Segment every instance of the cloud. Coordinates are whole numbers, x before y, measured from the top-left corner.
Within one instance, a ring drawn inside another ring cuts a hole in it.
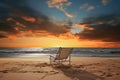
[[[103,5],[107,5],[111,0],[102,0]]]
[[[79,39],[93,40],[97,40],[105,42],[120,42],[120,35],[119,37],[120,31],[120,26],[119,28],[120,24],[120,15],[103,15],[105,16],[91,17],[90,17],[84,20],[84,24],[85,23],[92,27],[93,28],[95,29],[93,30],[88,30],[86,29],[80,33],[76,34],[77,35],[81,38]]]
[[[0,5],[0,7],[2,11],[0,14],[1,15],[0,18],[1,16],[0,25],[0,38],[8,38],[12,40],[16,39],[18,37],[27,36],[25,37],[34,36],[39,36],[39,37],[43,36],[47,36],[49,34],[54,36],[58,36],[65,33],[69,32],[70,30],[68,26],[69,25],[63,25],[59,23],[54,23],[56,22],[52,21],[46,16],[41,13],[34,10],[23,0],[17,0],[19,1],[13,0],[12,1],[6,0],[1,0],[1,2],[7,5],[9,5],[9,7],[1,7]],[[45,32],[43,33],[47,35],[44,35],[40,32]],[[24,6],[22,5],[23,3],[24,5]]]
[[[91,17],[89,17],[83,20],[83,23],[74,23],[62,24],[57,22],[51,21],[48,17],[44,15],[40,12],[38,12],[34,10],[26,3],[25,4],[25,0],[19,0],[21,1],[13,0],[12,1],[6,0],[0,0],[5,4],[10,6],[8,7],[2,7],[0,6],[1,11],[0,15],[0,38],[8,38],[12,40],[14,40],[18,37],[39,37],[45,37],[49,35],[54,36],[59,36],[64,35],[64,37],[68,36],[67,38],[70,36],[79,38],[81,41],[81,39],[86,40],[97,40],[107,42],[120,42],[120,35],[119,37],[120,31],[120,15],[106,15]],[[62,6],[60,9],[62,10],[62,8],[64,9],[66,8]],[[58,2],[62,1],[60,0],[58,0]],[[65,1],[65,2],[68,0],[62,0]],[[70,2],[69,4],[66,5],[70,5]],[[24,6],[22,5],[23,3],[24,5]],[[54,2],[53,4],[55,4]],[[68,34],[69,32],[69,36]],[[71,26],[73,27],[70,27]]]
[[[2,35],[0,35],[0,40],[2,38],[6,38],[6,36]]]
[[[63,12],[65,13],[67,17],[71,18],[75,17],[73,15],[65,11]]]
[[[84,9],[88,11],[94,10],[96,8],[94,6],[90,5],[87,3],[84,4],[80,6],[80,9],[83,10]]]
[[[89,26],[88,24],[82,24],[74,23],[73,25],[72,23],[71,33],[76,34],[76,33],[80,33],[85,30],[94,30],[94,28]]]
[[[23,16],[22,19],[24,19],[26,21],[33,22],[33,23],[37,20],[35,18],[31,17]]]
[[[72,3],[67,0],[48,0],[47,3],[49,8],[55,8],[64,12],[67,17],[71,18],[75,17],[74,16],[66,11],[66,8],[72,4]]]

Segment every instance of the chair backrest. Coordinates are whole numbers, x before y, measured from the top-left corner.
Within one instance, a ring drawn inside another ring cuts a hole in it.
[[[59,48],[58,54],[57,54],[55,59],[58,60],[67,59],[71,52],[72,52],[72,48]]]

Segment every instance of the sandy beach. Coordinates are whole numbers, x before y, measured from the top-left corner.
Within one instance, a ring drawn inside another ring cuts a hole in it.
[[[0,80],[118,80],[120,77],[120,57],[116,58],[108,57],[110,58],[104,57],[105,58],[99,57],[72,57],[72,65],[70,66],[69,67],[66,63],[62,66],[51,66],[49,63],[49,57],[41,56],[42,57],[38,57],[30,58],[32,57],[26,58],[0,58]]]

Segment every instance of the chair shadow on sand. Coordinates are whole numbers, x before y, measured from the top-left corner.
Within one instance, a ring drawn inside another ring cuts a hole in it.
[[[92,73],[84,70],[82,70],[79,68],[75,68],[67,66],[59,66],[61,67],[56,67],[55,69],[63,72],[64,74],[65,75],[73,80],[103,80],[103,78]]]

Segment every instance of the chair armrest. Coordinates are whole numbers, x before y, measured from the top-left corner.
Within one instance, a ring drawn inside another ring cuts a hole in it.
[[[52,64],[52,63],[55,59],[55,57],[50,55],[49,54],[50,58],[50,64]]]
[[[55,58],[55,57],[50,55],[50,57]]]

